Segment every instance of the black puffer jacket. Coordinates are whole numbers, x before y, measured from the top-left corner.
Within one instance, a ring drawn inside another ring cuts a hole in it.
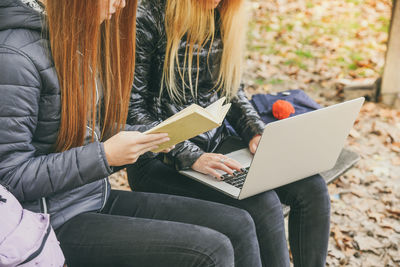
[[[60,91],[56,71],[48,47],[48,41],[42,38],[41,15],[18,0],[0,0],[0,7],[0,182],[8,188],[22,204],[26,208],[35,212],[48,212],[51,216],[52,227],[57,228],[69,219],[83,212],[100,210],[109,196],[109,184],[106,177],[112,172],[105,158],[103,144],[97,141],[89,144],[90,138],[86,138],[87,145],[71,149],[61,153],[52,153],[51,149],[57,138],[61,110]],[[92,136],[90,132],[86,136]]]
[[[164,95],[159,99],[162,72],[165,58],[166,42],[166,36],[164,23],[165,15],[165,0],[142,0],[138,8],[137,23],[137,34],[135,79],[132,91],[130,109],[128,119],[128,124],[148,124],[154,126],[193,103],[206,107],[221,97],[209,89],[214,87],[219,71],[219,64],[222,53],[223,46],[219,31],[216,32],[216,36],[211,48],[208,65],[207,58],[210,43],[200,51],[200,62],[198,92],[198,96],[195,100],[188,92],[186,96],[186,101],[181,105],[174,104],[164,89]],[[177,169],[187,169],[205,152],[212,152],[225,136],[229,135],[225,125],[200,135],[190,140],[177,145],[175,149],[168,154],[169,159]],[[247,143],[255,135],[263,133],[264,124],[246,97],[242,87],[236,97],[231,101],[232,105],[231,109],[227,115],[227,120]],[[178,56],[183,60],[185,52],[186,42],[181,40]],[[196,70],[192,70],[192,80],[196,81]],[[198,53],[193,53],[195,59]]]

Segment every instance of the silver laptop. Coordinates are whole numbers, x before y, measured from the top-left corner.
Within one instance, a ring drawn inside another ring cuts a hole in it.
[[[359,98],[349,101],[267,124],[262,135],[260,143],[254,157],[247,148],[235,151],[225,155],[240,162],[247,171],[237,172],[234,176],[226,175],[224,181],[220,181],[209,175],[202,174],[193,170],[180,171],[180,173],[196,180],[237,199],[244,199],[265,191],[276,188],[330,169],[335,165],[349,132],[353,126],[365,98]]]

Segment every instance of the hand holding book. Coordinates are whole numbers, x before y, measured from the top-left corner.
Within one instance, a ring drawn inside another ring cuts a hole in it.
[[[205,108],[198,106],[200,105],[193,104],[167,119],[155,127],[145,132],[145,134],[162,133],[167,133],[170,140],[162,144],[156,149],[151,151],[156,153],[164,150],[186,140],[208,131],[221,125],[231,105],[230,103],[224,105],[226,97],[224,97]]]

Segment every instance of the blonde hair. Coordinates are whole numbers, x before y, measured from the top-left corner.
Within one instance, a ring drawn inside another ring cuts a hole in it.
[[[209,88],[218,90],[229,99],[236,94],[241,82],[243,59],[244,59],[245,39],[247,20],[245,4],[245,0],[222,0],[220,4],[217,8],[220,14],[220,25],[216,25],[215,18],[215,10],[212,5],[214,4],[214,0],[167,0],[165,23],[167,42],[160,94],[161,95],[164,87],[164,83],[171,100],[180,102],[185,99],[185,87],[189,87],[192,96],[197,98],[197,92],[199,73],[199,52],[209,41],[211,49],[214,39],[214,35],[216,27],[220,28],[223,49],[218,77],[214,88]],[[183,68],[180,68],[180,61],[178,55],[179,44],[185,36],[187,43],[183,64]],[[193,55],[195,48],[197,51],[197,72],[195,81],[192,80]],[[178,72],[181,80],[182,90],[181,92],[176,83],[175,66],[178,66]],[[189,80],[187,85],[184,79],[186,74]],[[207,53],[209,57],[210,49]],[[185,69],[188,69],[187,74]]]
[[[83,144],[86,133],[86,126],[89,121],[94,130],[96,118],[100,116],[96,109],[96,75],[99,74],[102,85],[103,100],[101,113],[102,117],[102,138],[115,134],[125,125],[129,103],[129,97],[133,80],[135,61],[135,36],[137,0],[128,0],[124,9],[119,9],[112,19],[99,24],[100,12],[100,5],[98,0],[52,0],[46,2],[51,52],[57,72],[59,82],[61,89],[61,118],[58,136],[54,149],[56,151],[64,151]],[[92,142],[94,137],[92,132]]]

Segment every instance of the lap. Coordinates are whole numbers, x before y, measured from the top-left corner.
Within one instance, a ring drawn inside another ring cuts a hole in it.
[[[161,266],[177,266],[181,264],[185,266],[184,262],[193,262],[195,266],[213,263],[213,259],[208,259],[208,255],[216,249],[213,244],[220,245],[222,241],[228,249],[230,246],[229,239],[225,236],[218,232],[204,227],[176,222],[119,216],[95,213],[87,213],[76,216],[69,221],[56,232],[69,266]]]
[[[247,210],[254,218],[254,215],[259,214],[260,209],[267,211],[274,209],[282,209],[278,196],[275,191],[271,190],[243,200],[235,199],[178,173],[176,170],[157,159],[150,159],[137,165],[131,166],[128,170],[129,181],[132,187],[136,190],[144,192],[151,192],[176,195],[190,197],[215,202],[221,203]]]
[[[178,266],[233,266],[233,251],[238,252],[240,256],[235,256],[235,264],[258,266],[259,256],[259,249],[252,218],[246,211],[226,205],[195,199],[175,196],[150,193],[119,191],[112,190],[102,213],[86,213],[74,217],[57,230],[57,235],[67,259],[68,266],[158,266]],[[242,231],[236,231],[239,224]],[[134,264],[128,263],[134,261]]]
[[[275,189],[267,191],[249,198],[242,200],[237,200],[198,182],[178,173],[175,169],[165,164],[160,159],[150,159],[134,166],[131,166],[128,170],[129,181],[132,187],[139,191],[161,193],[185,196],[222,203],[244,209],[252,214],[257,213],[261,209],[268,211],[270,209],[281,209],[281,203],[291,205],[299,199],[310,199],[328,195],[326,183],[322,177],[318,174]]]
[[[326,183],[322,176],[317,174],[301,180],[285,185],[275,189],[282,203],[290,206],[297,205],[306,205],[307,203],[320,201],[322,198],[329,202],[329,195]]]
[[[235,227],[235,222],[244,218],[251,219],[246,211],[228,205],[187,197],[172,195],[141,192],[133,192],[112,190],[109,198],[102,212],[106,214],[113,215],[144,218],[150,219],[172,221],[198,225],[211,228],[220,231],[225,232],[231,225]],[[232,223],[223,224],[224,221]],[[218,223],[218,219],[223,222]]]
[[[85,213],[74,217],[57,230],[57,235],[69,266],[161,266],[186,266],[190,262],[193,266],[214,265],[221,259],[232,260],[233,249],[230,239],[222,233],[222,225],[218,226],[216,215],[225,212],[224,216],[245,215],[241,210],[214,203],[192,199],[181,198],[174,196],[133,192],[112,191],[103,213]],[[216,251],[226,256],[212,258]],[[207,213],[214,217],[208,217]]]

